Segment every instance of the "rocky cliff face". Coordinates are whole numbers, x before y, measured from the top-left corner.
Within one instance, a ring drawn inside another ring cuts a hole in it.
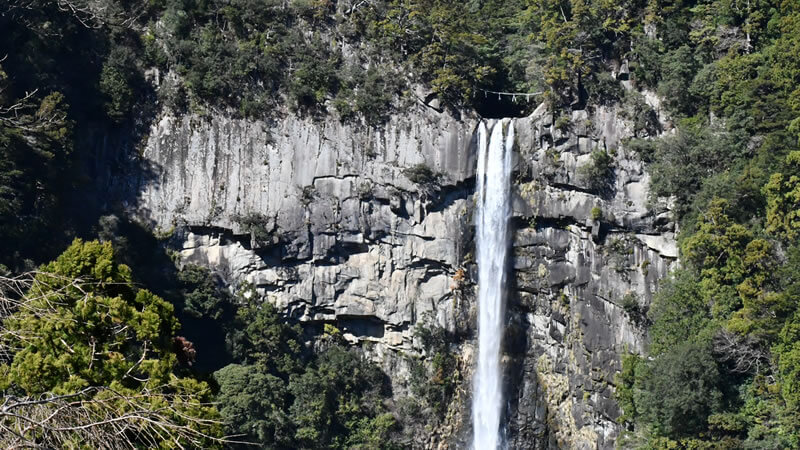
[[[205,122],[191,117],[177,119],[167,116],[155,126],[144,154],[157,176],[142,185],[135,214],[161,231],[186,225],[189,230],[181,253],[182,261],[206,264],[225,274],[232,283],[247,281],[291,316],[305,322],[337,322],[351,341],[369,340],[397,350],[410,348],[411,328],[424,313],[433,313],[443,324],[453,321],[451,282],[465,252],[462,234],[468,227],[467,214],[475,163],[473,131],[478,119],[456,120],[424,108],[412,116],[394,118],[381,130],[346,126],[335,122],[317,123],[292,117],[273,123],[248,122],[218,117]]]
[[[142,155],[150,175],[121,183],[137,197],[125,199],[131,215],[160,232],[175,230],[182,243],[180,262],[206,264],[235,285],[246,282],[290,316],[309,325],[335,323],[348,339],[386,367],[398,394],[403,392],[408,374],[403,355],[424,352],[412,336],[415,324],[432,320],[466,338],[457,345],[464,367],[471,367],[475,321],[475,274],[472,224],[477,116],[456,117],[421,105],[378,129],[288,116],[280,120],[260,122],[227,119],[164,116],[153,128]],[[509,297],[506,354],[508,437],[511,448],[610,448],[619,431],[615,421],[620,412],[613,399],[613,383],[621,352],[641,350],[645,342],[640,320],[656,285],[678,258],[668,208],[648,203],[648,177],[641,163],[625,151],[624,139],[633,135],[633,125],[615,108],[573,111],[558,121],[542,107],[529,117],[518,119],[514,195],[513,283]],[[420,437],[419,446],[460,447],[469,436],[469,373],[446,426]],[[581,168],[592,163],[591,151],[600,148],[615,156],[599,189]]]
[[[614,375],[620,368],[620,355],[626,351],[640,352],[647,341],[641,323],[659,279],[666,275],[678,257],[671,215],[665,204],[650,204],[648,193],[649,177],[640,162],[626,150],[624,142],[634,131],[620,109],[597,107],[592,114],[582,110],[572,111],[567,125],[555,127],[553,116],[542,109],[516,123],[519,159],[514,214],[518,224],[513,244],[515,281],[509,307],[508,359],[509,413],[509,439],[512,448],[612,448],[619,431],[615,421],[621,412],[613,399]],[[614,157],[606,172],[585,170],[597,164],[591,154],[601,149]]]

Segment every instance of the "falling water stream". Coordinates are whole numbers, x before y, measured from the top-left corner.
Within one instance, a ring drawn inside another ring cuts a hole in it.
[[[500,365],[501,343],[504,330],[505,307],[506,265],[509,242],[508,222],[511,213],[510,182],[512,154],[514,139],[513,120],[504,119],[487,125],[481,121],[478,131],[479,156],[477,170],[478,201],[476,230],[477,234],[477,244],[479,315],[478,331],[479,341],[477,372],[474,379],[472,412],[474,433],[473,450],[496,450],[501,447],[500,420],[502,413],[502,373]]]

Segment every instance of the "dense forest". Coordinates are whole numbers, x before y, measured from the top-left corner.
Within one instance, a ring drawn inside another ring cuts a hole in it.
[[[800,448],[800,56],[800,3],[793,0],[466,0],[9,0],[0,4],[0,286],[4,299],[0,340],[0,442],[5,446],[100,447],[110,439],[124,439],[127,446],[221,447],[257,443],[267,448],[402,448],[416,429],[442,419],[459,377],[443,330],[433,326],[415,331],[429,350],[412,373],[412,397],[394,404],[383,371],[349,348],[336,327],[310,330],[285,321],[270,305],[253,302],[247,287],[231,293],[206,269],[192,265],[176,270],[162,240],[108,208],[82,208],[81,198],[93,176],[84,163],[95,130],[118,129],[141,140],[158,111],[205,116],[213,112],[249,119],[295,114],[377,127],[412,103],[420,86],[450,112],[473,110],[486,116],[525,115],[537,105],[497,100],[484,91],[537,92],[553,112],[603,104],[620,104],[635,118],[638,137],[627,142],[652,173],[651,195],[674,198],[680,229],[681,268],[662,284],[649,310],[630,309],[649,331],[648,355],[627,355],[615,389],[626,431],[618,445],[639,448]],[[651,131],[653,112],[643,98],[643,90],[659,95],[673,131],[656,138]],[[634,89],[626,89],[613,75],[625,64]]]

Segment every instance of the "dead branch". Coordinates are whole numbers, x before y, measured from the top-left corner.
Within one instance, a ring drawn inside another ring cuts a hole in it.
[[[180,447],[202,448],[212,443],[246,443],[236,441],[234,436],[219,438],[210,431],[223,425],[220,421],[190,416],[175,406],[191,401],[188,397],[177,394],[164,394],[150,389],[134,394],[124,394],[105,387],[89,387],[75,393],[64,395],[45,394],[41,396],[19,398],[11,396],[4,397],[0,409],[0,443],[3,448],[37,447],[48,448],[63,448],[79,442],[82,447],[102,449],[157,447],[164,441],[173,441]],[[198,407],[208,407],[209,403],[192,403]]]
[[[369,5],[371,6],[373,2],[372,0],[361,0],[353,3],[351,5],[345,12],[346,15],[351,15],[363,6],[365,5]]]
[[[156,448],[167,442],[173,442],[177,448],[204,448],[209,446],[235,443],[248,444],[234,440],[235,436],[219,437],[224,425],[221,421],[204,417],[202,411],[213,404],[199,401],[198,395],[183,394],[168,386],[149,387],[143,385],[137,389],[123,392],[102,386],[88,387],[77,392],[61,395],[48,393],[40,395],[20,397],[0,391],[0,448],[71,448],[76,446],[99,449],[140,448]],[[102,283],[70,278],[46,272],[29,272],[16,276],[0,276],[0,363],[12,361],[19,348],[12,348],[10,342],[17,342],[16,346],[24,346],[26,342],[36,337],[37,330],[23,332],[31,335],[23,335],[4,326],[9,317],[21,311],[38,315],[55,314],[62,296],[82,296],[84,301],[93,294],[91,287]],[[145,341],[140,360],[124,375],[136,379],[132,373],[142,362],[149,348]],[[66,351],[72,350],[62,338]]]
[[[719,355],[721,360],[731,363],[733,371],[739,373],[749,373],[752,371],[759,373],[762,365],[769,361],[769,353],[753,338],[749,336],[742,336],[723,329],[714,336],[713,345],[714,352]]]
[[[96,29],[106,26],[113,26],[127,28],[131,28],[146,11],[147,2],[143,0],[129,3],[127,10],[120,7],[114,8],[109,7],[114,4],[105,1],[89,0],[10,0],[1,8],[0,12],[9,13],[20,11],[15,17],[30,28],[41,28],[36,26],[37,20],[30,18],[30,14],[43,10],[50,5],[54,5],[58,10],[70,15],[82,26],[89,29]]]
[[[38,91],[36,88],[33,92],[27,92],[24,97],[18,100],[13,104],[6,107],[0,105],[0,119],[3,119],[3,116],[12,115],[18,117],[21,112],[34,106],[31,101],[35,95]]]
[[[36,94],[40,90],[36,89],[30,92],[26,92],[24,96],[8,106],[0,105],[0,124],[21,130],[29,140],[36,142],[41,136],[41,134],[64,125],[67,119],[67,113],[59,108],[43,108],[36,101]]]

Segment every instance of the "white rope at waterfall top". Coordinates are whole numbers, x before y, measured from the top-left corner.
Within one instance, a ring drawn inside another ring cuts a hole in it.
[[[511,97],[514,102],[516,102],[516,96],[525,97],[526,101],[530,101],[530,97],[543,94],[545,92],[524,93],[526,92],[510,92],[494,91],[480,88],[476,88],[484,93],[485,98],[489,94],[494,94],[498,95],[498,101],[502,96]]]

